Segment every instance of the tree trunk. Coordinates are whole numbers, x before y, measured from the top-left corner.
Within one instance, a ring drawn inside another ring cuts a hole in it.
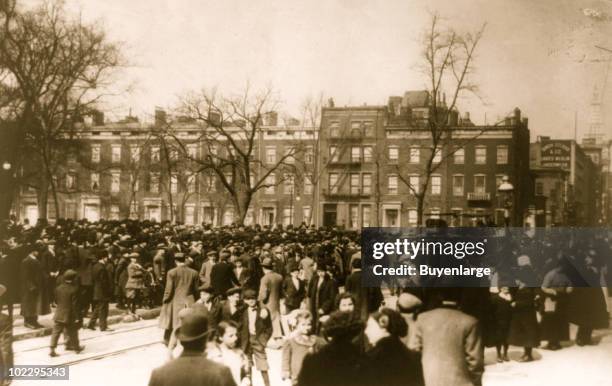
[[[233,200],[235,209],[234,214],[234,220],[238,225],[243,225],[249,208],[252,197],[251,193],[239,191],[234,194]]]
[[[39,186],[37,190],[38,219],[46,219],[47,212],[48,206],[48,187],[49,183],[45,173],[44,172],[40,179]]]
[[[424,194],[417,194],[419,195],[415,195],[415,197],[417,201],[417,227],[419,227],[423,226],[424,208]]]

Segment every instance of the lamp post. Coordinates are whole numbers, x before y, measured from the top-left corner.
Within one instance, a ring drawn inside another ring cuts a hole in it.
[[[7,219],[10,212],[10,208],[12,204],[13,186],[13,181],[12,164],[6,159],[2,164],[2,175],[0,181],[0,207],[0,220],[4,220]]]
[[[505,226],[508,227],[510,226],[511,217],[510,215],[510,211],[513,205],[513,197],[514,187],[509,181],[508,175],[502,178],[502,182],[499,186],[497,190],[503,203],[504,211],[504,218]]]

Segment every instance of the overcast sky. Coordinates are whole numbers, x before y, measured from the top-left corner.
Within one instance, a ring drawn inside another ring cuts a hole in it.
[[[416,70],[420,59],[420,37],[429,20],[428,11],[438,11],[446,24],[462,31],[474,30],[487,21],[485,34],[477,53],[477,80],[485,103],[474,99],[461,101],[461,111],[470,111],[473,122],[484,123],[485,115],[489,123],[519,107],[530,120],[532,140],[539,134],[571,138],[574,134],[574,114],[578,115],[578,137],[588,131],[593,90],[596,85],[604,89],[603,108],[606,129],[612,138],[612,86],[605,89],[608,54],[593,47],[597,45],[612,48],[612,1],[604,0],[243,0],[66,0],[69,10],[81,13],[84,20],[95,20],[103,24],[112,39],[122,41],[126,56],[132,66],[121,73],[118,84],[133,84],[133,90],[107,101],[107,108],[117,115],[125,115],[130,107],[135,115],[151,114],[155,106],[173,106],[179,93],[203,87],[216,87],[225,91],[238,91],[248,79],[257,86],[273,85],[281,94],[287,110],[294,113],[305,96],[322,94],[335,99],[337,105],[385,104],[389,95],[400,95],[406,90],[424,88],[426,79]]]

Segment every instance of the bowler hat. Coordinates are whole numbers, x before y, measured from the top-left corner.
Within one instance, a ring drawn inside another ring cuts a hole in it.
[[[262,263],[262,267],[270,269],[273,267],[273,263],[271,258],[267,257],[265,258],[264,258]]]
[[[180,262],[184,261],[185,259],[185,254],[179,252],[174,254],[174,259]]]
[[[66,271],[63,276],[65,282],[70,283],[71,283],[76,279],[78,275],[76,271],[70,269]]]
[[[251,289],[246,289],[243,293],[243,297],[245,300],[248,299],[256,299],[257,297],[255,290]]]
[[[228,297],[237,293],[239,293],[243,290],[242,289],[241,287],[235,287],[228,289],[226,292],[226,296],[228,296]]]
[[[182,319],[180,327],[176,329],[176,336],[179,341],[184,342],[188,342],[203,338],[209,333],[208,326],[208,319],[205,314],[193,311],[191,312],[186,312]]]

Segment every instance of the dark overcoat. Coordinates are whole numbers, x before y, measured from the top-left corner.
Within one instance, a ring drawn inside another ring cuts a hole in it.
[[[179,311],[184,308],[189,307],[195,302],[198,295],[199,279],[198,272],[184,265],[180,265],[172,269],[168,273],[163,298],[163,302],[159,319],[159,327],[165,329],[174,329],[180,326]]]
[[[154,370],[151,375],[149,382],[149,386],[173,386],[177,385],[184,386],[199,386],[203,385],[212,386],[235,386],[236,384],[228,367],[214,362],[208,359],[201,353],[183,352],[181,356]]]
[[[21,262],[21,274],[20,278],[21,282],[21,315],[25,317],[32,317],[40,315],[45,315],[51,312],[50,308],[48,292],[46,287],[46,283],[42,265],[40,261],[30,255]]]

